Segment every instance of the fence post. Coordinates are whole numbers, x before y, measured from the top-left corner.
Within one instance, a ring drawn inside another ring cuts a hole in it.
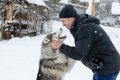
[[[94,1],[96,0],[92,0],[92,11],[91,15],[94,16],[95,16],[95,5]]]

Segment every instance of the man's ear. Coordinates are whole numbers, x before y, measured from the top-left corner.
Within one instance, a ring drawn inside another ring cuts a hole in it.
[[[75,18],[74,17],[70,17],[72,18],[68,18],[73,22],[75,21]]]

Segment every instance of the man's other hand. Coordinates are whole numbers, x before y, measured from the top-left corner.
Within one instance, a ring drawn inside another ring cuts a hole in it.
[[[54,49],[59,49],[61,47],[62,43],[61,44],[60,40],[53,40],[51,43],[51,47]]]

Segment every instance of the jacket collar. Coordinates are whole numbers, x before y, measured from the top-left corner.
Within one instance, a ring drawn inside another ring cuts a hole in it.
[[[75,19],[74,24],[73,22],[72,28],[76,28],[77,26],[86,22],[85,18],[86,20],[88,16],[87,14],[80,14],[79,16],[79,13]]]
[[[79,26],[81,24],[92,22],[98,24],[99,26],[100,22],[96,17],[88,15],[89,14],[78,14],[76,18],[75,16],[75,20],[71,28],[77,28],[77,26]]]

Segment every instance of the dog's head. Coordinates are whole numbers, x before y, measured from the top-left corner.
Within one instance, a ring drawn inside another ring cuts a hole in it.
[[[47,34],[43,40],[41,50],[42,58],[46,59],[44,58],[49,59],[54,59],[61,55],[62,55],[64,54],[60,54],[59,51],[60,50],[56,50],[52,49],[51,45],[50,47],[50,42],[53,40],[58,40],[59,39],[62,43],[66,38],[66,36],[61,36],[61,35],[63,31],[64,30],[60,29],[58,31],[53,33]]]
[[[66,36],[61,36],[61,35],[63,31],[61,27],[57,32],[51,33],[48,34],[44,39],[42,43],[44,44],[44,45],[49,43],[53,40],[58,40],[59,39],[62,43],[66,38]]]

